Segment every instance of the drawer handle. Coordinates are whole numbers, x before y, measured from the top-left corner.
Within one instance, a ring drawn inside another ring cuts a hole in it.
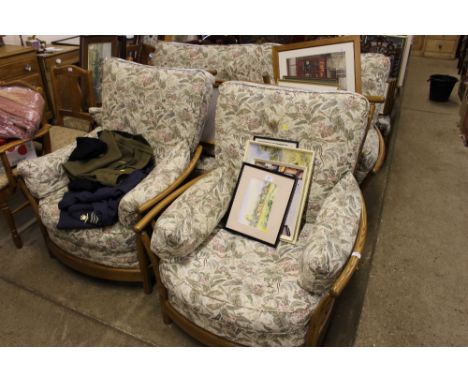
[[[30,64],[26,64],[24,67],[25,71],[30,72],[32,71],[32,65]]]
[[[154,57],[155,56],[154,53],[151,53],[147,56],[150,57],[148,58],[152,60]]]
[[[57,65],[60,65],[62,62],[63,61],[59,58],[58,57],[55,61]]]

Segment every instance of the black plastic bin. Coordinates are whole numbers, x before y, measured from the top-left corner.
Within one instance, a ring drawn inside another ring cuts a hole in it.
[[[431,101],[442,102],[447,102],[450,96],[452,91],[455,84],[458,80],[457,78],[449,75],[445,75],[435,74],[436,75],[431,75],[428,81],[430,81],[430,93],[429,98]]]

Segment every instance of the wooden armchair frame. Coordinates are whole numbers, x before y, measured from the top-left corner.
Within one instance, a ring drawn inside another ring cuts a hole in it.
[[[184,331],[203,344],[210,346],[243,346],[239,344],[216,335],[204,329],[192,322],[177,311],[171,304],[168,297],[168,291],[161,281],[159,269],[160,258],[150,248],[150,239],[155,221],[164,211],[173,202],[184,192],[208,174],[208,172],[190,181],[169,195],[150,211],[134,227],[137,234],[138,247],[145,251],[151,262],[156,282],[163,320],[165,324],[175,323]],[[358,230],[353,248],[352,253],[330,289],[324,296],[312,314],[304,341],[304,346],[316,346],[320,345],[326,333],[335,301],[344,289],[357,269],[361,254],[364,248],[367,232],[367,214],[364,199],[361,193],[361,216]]]
[[[139,268],[119,268],[107,266],[74,256],[58,246],[50,239],[46,228],[42,223],[39,215],[38,204],[38,200],[29,191],[23,179],[18,180],[19,185],[27,197],[29,202],[33,207],[34,212],[41,229],[42,234],[51,256],[54,257],[71,268],[90,276],[106,280],[126,282],[142,282],[144,291],[148,295],[152,290],[152,278],[149,259],[140,244],[137,237],[137,256],[139,264]],[[151,199],[140,205],[137,211],[140,220],[147,211],[156,206],[165,198],[173,192],[188,178],[195,168],[202,151],[202,147],[198,146],[195,151],[189,164],[182,174],[169,186],[163,191]]]
[[[14,215],[24,209],[30,204],[29,201],[24,201],[21,205],[14,209],[10,208],[8,201],[15,193],[17,189],[17,177],[16,170],[12,168],[6,154],[7,151],[13,148],[32,140],[39,140],[42,144],[42,155],[48,154],[51,150],[51,145],[49,131],[50,126],[47,124],[46,109],[46,102],[45,104],[42,122],[42,126],[33,137],[26,139],[16,139],[0,146],[0,158],[8,181],[6,185],[0,189],[0,208],[4,216],[10,231],[14,243],[17,248],[22,248],[23,244],[15,223]],[[18,81],[0,82],[0,86],[19,86],[28,88],[38,92],[42,95],[45,101],[44,93],[42,87],[35,87],[23,81],[17,80]]]

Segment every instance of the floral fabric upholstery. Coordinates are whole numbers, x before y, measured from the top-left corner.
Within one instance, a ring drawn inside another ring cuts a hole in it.
[[[149,200],[148,195],[156,196],[162,192],[174,182],[177,178],[187,167],[190,161],[190,153],[186,144],[182,142],[175,146],[173,151],[168,152],[166,156],[156,163],[155,168],[134,188],[125,195],[121,200],[119,206],[119,220],[122,224],[127,226],[135,224],[138,219],[137,209],[140,205]]]
[[[282,44],[272,43],[265,43],[260,45],[262,50],[263,73],[269,77],[271,85],[272,84],[274,84],[274,80],[275,80],[274,76],[273,63],[273,47],[281,45]]]
[[[198,325],[220,336],[245,345],[268,346],[297,346],[303,344],[309,320],[321,297],[329,287],[352,251],[357,231],[361,209],[361,197],[358,185],[352,175],[348,173],[334,188],[325,202],[315,224],[306,224],[301,233],[298,246],[281,242],[277,249],[214,227],[225,206],[224,200],[209,201],[210,206],[221,207],[207,217],[211,222],[205,226],[201,220],[193,221],[193,230],[187,235],[198,234],[199,224],[211,231],[203,245],[194,250],[191,245],[176,250],[191,252],[187,257],[166,257],[168,253],[158,252],[164,258],[160,268],[163,282],[169,290],[169,299],[175,308]],[[194,217],[202,218],[204,206],[194,213],[193,204],[203,200],[203,194],[210,195],[213,185],[212,181],[197,184],[197,190],[172,209],[168,215],[181,214],[173,220],[164,218],[164,226],[175,232],[183,233],[184,229],[169,225],[189,220]],[[161,224],[157,224],[156,236],[161,236]],[[193,237],[192,244],[198,239]]]
[[[378,134],[375,127],[372,127],[368,132],[358,163],[358,166],[355,173],[355,177],[359,183],[363,183],[362,182],[374,167],[378,159],[380,150],[380,146]]]
[[[128,268],[137,267],[137,261],[135,235],[131,227],[125,226],[120,223],[107,227],[83,230],[59,230],[56,228],[59,218],[60,212],[58,205],[68,187],[64,187],[39,201],[39,212],[42,222],[47,229],[50,239],[61,248],[75,256],[105,265],[121,268]]]
[[[310,318],[324,292],[330,285],[352,251],[361,212],[361,194],[352,173],[366,130],[369,105],[365,97],[352,93],[315,93],[294,89],[236,82],[221,85],[216,114],[217,138],[215,168],[177,199],[156,221],[150,247],[160,258],[161,279],[167,289],[170,302],[180,313],[199,326],[217,335],[244,345],[271,346],[295,346],[303,344]],[[299,140],[299,147],[315,150],[316,156],[306,223],[301,231],[297,245],[282,242],[275,248],[224,230],[218,226],[228,207],[242,162],[245,144],[254,134]],[[332,241],[325,240],[328,233]]]
[[[359,225],[362,206],[362,196],[358,185],[352,175],[349,173],[338,182],[324,202],[309,237],[301,242],[300,246],[291,246],[291,252],[304,253],[300,258],[300,276],[299,283],[305,289],[314,294],[321,295],[328,290],[344,265],[353,249]]]
[[[62,166],[76,146],[75,142],[48,155],[32,160],[26,160],[17,166],[30,191],[39,201],[41,218],[52,240],[62,248],[79,257],[105,265],[120,267],[136,267],[135,238],[132,226],[137,221],[137,207],[162,192],[186,169],[192,154],[199,142],[202,127],[205,121],[208,103],[213,85],[213,76],[203,70],[185,69],[164,69],[145,66],[114,58],[106,61],[103,68],[103,104],[101,110],[96,110],[101,117],[102,127],[93,130],[86,136],[95,136],[103,129],[124,131],[143,135],[154,150],[156,166],[147,177],[121,199],[119,206],[119,222],[112,226],[101,229],[77,230],[59,230],[55,228],[58,221],[59,213],[57,205],[69,181]]]
[[[199,142],[205,120],[212,91],[214,79],[210,74],[202,70],[194,69],[182,69],[156,68],[114,58],[106,61],[103,68],[102,111],[102,128],[110,130],[118,130],[143,135],[155,151],[156,160],[164,158],[171,151],[177,148],[180,142],[186,142],[192,154]]]
[[[32,160],[24,160],[19,163],[17,167],[20,175],[24,180],[29,190],[33,196],[39,199],[44,198],[67,185],[69,181],[64,169],[62,165],[67,161],[69,156],[76,146],[76,139],[75,141],[47,155],[36,158]],[[98,132],[102,129],[96,129],[86,135],[90,137],[96,137]]]
[[[362,91],[364,95],[385,97],[386,87],[387,81],[390,73],[391,63],[390,58],[382,54],[374,53],[361,54],[361,71]],[[379,104],[377,107],[377,114],[381,113],[383,108],[383,104]]]
[[[358,154],[366,132],[369,104],[366,98],[356,93],[338,92],[320,93],[282,87],[234,82],[221,85],[216,114],[216,142],[215,155],[218,166],[227,165],[239,171],[243,159],[246,142],[255,135],[264,136],[274,136],[281,139],[298,140],[300,148],[310,149],[316,152],[313,177],[306,215],[307,222],[313,222],[326,196],[346,172],[353,171],[357,163]]]
[[[361,69],[362,91],[364,95],[373,96],[385,97],[386,86],[390,71],[391,66],[391,62],[390,58],[382,54],[374,53],[361,54]],[[371,172],[375,165],[380,151],[380,142],[376,132],[370,129],[365,141],[359,160],[358,167],[355,174],[358,181],[362,182],[367,175]],[[377,104],[372,121],[371,126],[381,128],[378,123],[379,115],[383,110],[383,104]]]
[[[216,79],[220,81],[224,81],[237,80],[263,83],[263,77],[265,74],[265,64],[262,45],[254,44],[218,45],[198,45],[174,42],[155,41],[152,45],[156,48],[152,60],[152,65],[160,67],[199,68],[207,70],[217,70]]]

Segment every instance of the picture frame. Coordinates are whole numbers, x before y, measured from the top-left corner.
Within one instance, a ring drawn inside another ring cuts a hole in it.
[[[280,238],[283,241],[292,243],[296,243],[300,229],[305,205],[305,197],[310,185],[305,183],[305,177],[307,173],[307,166],[299,166],[282,162],[257,159],[255,162],[256,165],[281,173],[294,176],[297,180],[296,186],[294,192],[283,226]]]
[[[255,141],[247,141],[243,162],[265,166],[270,169],[275,169],[271,165],[287,167],[291,169],[306,169],[302,180],[299,184],[298,195],[295,195],[296,200],[292,201],[293,212],[289,218],[294,217],[294,224],[290,223],[290,233],[285,232],[281,235],[280,239],[287,242],[296,243],[300,232],[301,224],[307,202],[313,175],[315,153],[310,150],[288,147],[280,147],[272,144]]]
[[[230,205],[227,213],[228,217],[225,226],[227,230],[258,241],[264,244],[274,247],[278,245],[282,228],[289,208],[297,181],[295,177],[287,175],[255,165],[243,163]]]
[[[114,35],[91,35],[83,36],[80,36],[80,66],[85,69],[91,71],[97,106],[100,106],[102,102],[101,96],[102,84],[102,65],[105,60],[110,57],[119,57],[119,45],[118,36]]]
[[[342,36],[277,46],[273,46],[273,62],[275,81],[277,85],[301,88],[316,91],[332,91],[343,90],[352,92],[361,93],[362,89],[361,83],[360,44],[360,36]]]
[[[282,139],[263,136],[254,136],[253,139],[254,141],[259,142],[275,144],[275,145],[280,146],[288,147],[297,148],[299,147],[299,143],[298,141]]]

